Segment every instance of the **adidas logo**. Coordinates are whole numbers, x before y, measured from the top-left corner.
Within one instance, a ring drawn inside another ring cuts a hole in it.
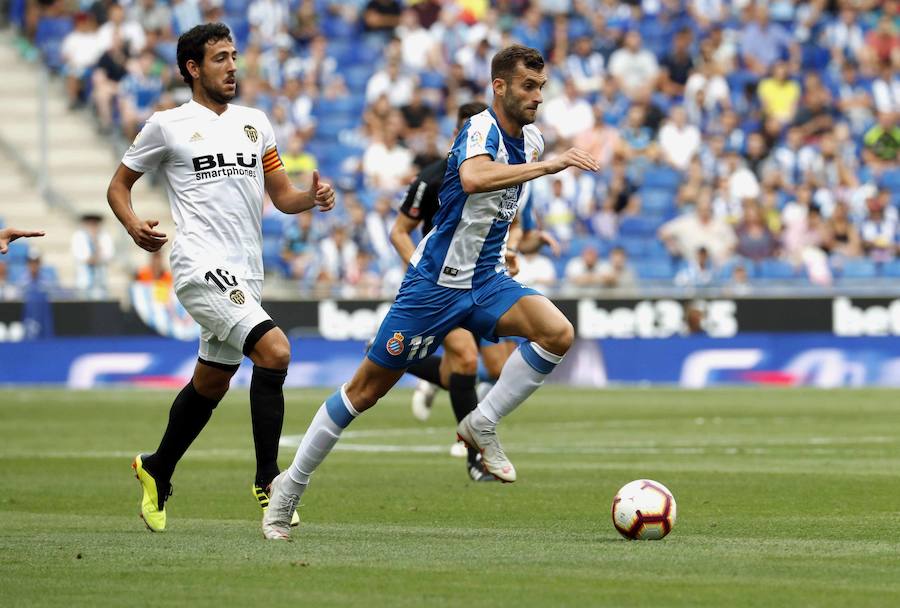
[[[202,135],[198,132],[194,132],[192,136],[189,141],[191,143],[203,140],[204,139]]]

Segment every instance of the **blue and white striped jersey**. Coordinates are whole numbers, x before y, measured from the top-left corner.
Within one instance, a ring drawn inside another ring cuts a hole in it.
[[[522,184],[497,191],[471,194],[464,193],[459,174],[459,167],[466,159],[485,154],[490,155],[494,161],[507,164],[518,164],[537,161],[543,152],[543,139],[538,128],[533,125],[523,126],[523,138],[515,138],[503,132],[492,110],[488,109],[470,118],[459,133],[449,154],[447,170],[439,194],[440,207],[434,218],[434,227],[419,244],[410,262],[421,275],[442,286],[460,289],[471,289],[479,287],[495,274],[505,270],[503,255],[509,227],[516,214],[523,189]]]

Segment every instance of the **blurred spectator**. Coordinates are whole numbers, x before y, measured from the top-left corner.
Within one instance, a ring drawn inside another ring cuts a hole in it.
[[[837,85],[837,96],[836,105],[841,114],[846,118],[850,125],[854,134],[861,135],[874,118],[874,103],[868,86],[859,79],[857,66],[854,62],[848,61],[842,65],[840,79]]]
[[[264,41],[274,40],[279,34],[286,32],[287,28],[289,11],[288,4],[285,0],[252,0],[247,10],[247,19],[253,27],[259,40]]]
[[[343,225],[338,224],[332,227],[331,233],[319,242],[317,286],[327,289],[339,288],[342,282],[352,284],[359,280],[360,269],[358,265],[358,247],[349,237],[348,233]]]
[[[114,248],[112,239],[108,233],[102,229],[102,216],[95,214],[86,214],[81,217],[81,227],[72,234],[71,251],[76,263],[76,286],[84,296],[93,299],[99,299],[106,297],[107,287],[107,266],[114,256]]]
[[[554,134],[567,141],[571,141],[575,137],[592,129],[594,125],[594,113],[593,109],[583,96],[579,94],[575,81],[571,78],[566,78],[563,93],[548,101],[543,109],[545,122],[552,130],[547,136]]]
[[[686,258],[685,263],[676,275],[674,281],[676,285],[687,287],[705,287],[713,284],[715,269],[708,251],[705,247],[699,247],[692,256]]]
[[[168,38],[171,32],[171,28],[173,16],[171,10],[165,3],[154,0],[135,0],[131,6],[128,20],[141,25],[145,31],[156,31],[161,33],[164,37]]]
[[[135,279],[137,282],[169,287],[171,286],[173,281],[171,273],[166,266],[165,259],[161,249],[150,253],[148,262],[137,270],[135,274]]]
[[[392,107],[400,107],[409,103],[416,85],[415,81],[409,74],[402,70],[399,60],[390,60],[383,69],[373,73],[366,86],[365,96],[367,103],[373,103],[382,95],[386,95]]]
[[[313,213],[301,213],[296,215],[295,223],[290,225],[285,232],[282,247],[282,259],[289,269],[289,275],[295,279],[304,279],[309,278],[309,271],[313,268],[316,255],[316,247],[320,232],[313,226]]]
[[[173,16],[173,34],[179,36],[186,31],[195,26],[203,22],[203,17],[200,11],[199,4],[194,0],[171,0],[170,4]]]
[[[892,69],[889,65],[882,65],[879,75],[872,83],[872,94],[876,110],[883,113],[900,113],[900,68],[896,68]]]
[[[419,14],[414,8],[406,8],[401,15],[400,24],[396,31],[396,35],[400,39],[402,51],[402,60],[405,70],[419,71],[439,66],[440,55],[434,39],[428,31],[421,25]]]
[[[900,125],[896,124],[895,114],[882,112],[878,114],[878,122],[865,133],[863,139],[864,144],[863,159],[876,174],[896,166],[900,160]]]
[[[763,111],[766,116],[775,119],[783,126],[791,123],[796,115],[800,100],[801,94],[800,86],[789,77],[789,65],[783,61],[777,61],[771,71],[771,76],[760,81],[758,92]]]
[[[400,23],[400,19],[402,12],[402,8],[401,3],[396,0],[370,0],[365,7],[363,15],[363,23],[366,31],[380,33],[391,33]]]
[[[876,27],[866,35],[866,54],[870,64],[893,65],[895,69],[900,69],[900,34],[898,34],[897,27],[890,15],[884,14],[879,19]]]
[[[839,12],[838,19],[828,24],[823,31],[820,41],[824,47],[831,51],[832,61],[835,65],[841,66],[848,61],[859,61],[865,45],[863,28],[858,21],[856,8],[848,3],[844,3]]]
[[[840,201],[835,206],[830,218],[826,221],[825,230],[825,237],[823,241],[823,249],[833,258],[853,258],[861,256],[863,252],[861,237],[855,225],[851,222],[847,205]]]
[[[737,263],[732,267],[730,276],[725,286],[725,290],[727,294],[733,297],[740,297],[750,295],[754,289],[750,283],[746,265],[742,263]]]
[[[759,206],[752,200],[744,207],[743,219],[736,229],[737,242],[736,253],[740,256],[755,261],[776,256],[778,248],[776,238],[770,231],[764,220]]]
[[[598,253],[596,248],[590,245],[583,248],[580,255],[569,260],[565,265],[564,274],[566,285],[572,285],[581,287],[604,286],[604,276],[601,272],[601,266]]]
[[[807,172],[811,170],[816,156],[815,149],[803,146],[803,133],[798,127],[791,127],[787,132],[785,143],[775,148],[772,154],[773,159],[778,170],[783,186],[790,189],[805,181]]]
[[[572,53],[566,58],[566,77],[572,81],[579,95],[586,96],[588,100],[592,99],[601,88],[605,72],[603,55],[593,50],[591,36],[580,36],[575,42]]]
[[[96,64],[105,49],[97,31],[97,22],[92,13],[84,12],[75,14],[74,23],[74,30],[63,39],[60,51],[65,64],[63,70],[66,80],[66,89],[70,108],[74,108],[81,103],[85,80],[88,76],[91,68]]]
[[[556,176],[549,177],[550,185],[550,191],[549,196],[545,203],[540,206],[540,212],[545,228],[553,234],[559,241],[567,242],[574,237],[575,206],[573,201],[565,195],[564,190],[563,178]]]
[[[803,95],[802,100],[794,119],[793,124],[801,133],[804,140],[814,140],[826,133],[830,132],[834,124],[832,96],[822,83],[817,74],[808,74],[806,78],[806,89]]]
[[[152,70],[155,57],[151,51],[145,50],[136,59],[129,62],[128,73],[121,81],[119,87],[119,106],[122,128],[126,139],[132,139],[136,136],[144,122],[153,113],[155,105],[163,91],[163,84],[160,78],[154,74]]]
[[[764,76],[774,64],[786,55],[790,55],[792,64],[799,65],[799,47],[788,32],[779,24],[770,22],[767,3],[748,4],[743,18],[744,24],[741,29],[739,43],[740,47],[741,59],[749,70],[758,77]]]
[[[310,178],[312,174],[318,167],[315,157],[304,149],[305,142],[302,136],[295,134],[289,138],[288,143],[281,157],[286,172],[293,182],[301,182],[306,183]]]
[[[888,213],[889,203],[889,193],[885,190],[881,190],[874,196],[868,198],[867,203],[868,214],[861,226],[860,230],[863,249],[868,258],[877,262],[884,262],[893,259],[897,250],[897,214],[896,209],[892,207],[892,213]]]
[[[320,13],[318,9],[316,0],[295,0],[289,4],[296,7],[293,13],[289,16],[288,23],[288,31],[290,35],[296,42],[302,46],[308,46],[320,33],[319,25]]]
[[[376,260],[386,261],[395,259],[394,250],[390,242],[390,231],[395,219],[395,215],[391,207],[391,202],[388,197],[382,196],[377,199],[371,211],[366,214],[365,222],[369,243]]]
[[[609,61],[609,72],[618,82],[620,88],[628,97],[634,97],[640,89],[645,89],[652,86],[659,74],[659,66],[655,55],[650,51],[642,47],[642,41],[640,33],[636,30],[631,30],[625,35],[623,46],[612,54]]]
[[[666,245],[672,255],[688,260],[694,257],[698,249],[702,248],[706,250],[714,263],[721,264],[731,256],[736,244],[736,237],[731,227],[725,222],[712,216],[712,194],[707,187],[701,190],[693,212],[686,213],[667,222],[659,229],[659,237]]]
[[[119,93],[119,83],[128,74],[127,67],[129,55],[125,39],[115,33],[111,38],[110,45],[98,60],[98,64],[92,72],[92,98],[97,115],[101,133],[107,133],[112,130],[113,122],[113,101]]]
[[[609,254],[607,260],[600,264],[599,272],[603,286],[611,288],[631,288],[637,286],[637,278],[635,273],[628,261],[626,252],[624,248],[617,246],[612,249]]]
[[[400,144],[396,131],[390,127],[385,127],[380,134],[376,134],[364,154],[362,162],[364,175],[369,186],[376,190],[394,192],[398,190],[411,179],[413,172],[412,155],[410,151]]]
[[[684,95],[686,86],[694,66],[694,62],[690,53],[693,40],[693,32],[688,26],[678,31],[674,38],[672,50],[662,61],[659,87],[661,91],[670,97],[680,97]]]
[[[553,288],[556,284],[557,279],[556,270],[554,265],[550,258],[538,252],[519,254],[519,272],[516,276],[516,280],[524,285],[540,289],[545,288]]]
[[[680,170],[685,171],[700,149],[701,141],[701,135],[697,126],[687,123],[687,115],[684,107],[679,105],[670,108],[670,119],[664,123],[659,133],[659,142],[663,158],[668,163]]]
[[[9,281],[8,268],[7,262],[0,258],[0,301],[18,300],[21,296],[19,289]]]
[[[50,300],[50,293],[54,286],[49,277],[43,272],[42,259],[40,252],[32,248],[28,253],[26,265],[26,273],[21,286],[21,293],[23,301],[22,322],[24,327],[26,340],[46,339],[54,337],[54,322],[52,306]]]
[[[107,21],[99,29],[97,33],[101,47],[105,50],[111,48],[114,39],[121,39],[125,44],[128,54],[133,56],[138,54],[144,49],[146,40],[145,29],[146,25],[132,20],[126,15],[125,10],[121,5],[112,3],[107,10]]]

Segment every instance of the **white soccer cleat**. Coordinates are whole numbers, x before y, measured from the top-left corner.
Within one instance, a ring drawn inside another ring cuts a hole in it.
[[[450,454],[452,457],[461,458],[467,457],[468,453],[468,450],[465,443],[462,441],[458,441],[452,445],[450,449]]]
[[[424,422],[430,417],[432,405],[438,390],[437,386],[424,380],[420,380],[412,395],[411,404],[412,414],[418,420]]]
[[[300,499],[299,495],[288,493],[285,488],[284,478],[288,471],[283,471],[272,481],[269,499],[269,505],[263,516],[262,523],[262,530],[265,538],[271,540],[290,540],[290,531],[292,518]]]
[[[482,463],[485,469],[503,482],[510,483],[516,481],[516,470],[505,454],[493,426],[480,428],[473,424],[472,419],[477,410],[471,412],[458,424],[457,435],[460,440],[465,442],[468,446],[480,451],[482,455]]]

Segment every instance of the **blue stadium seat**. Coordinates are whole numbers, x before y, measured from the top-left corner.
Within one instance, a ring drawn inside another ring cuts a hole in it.
[[[897,259],[887,262],[881,266],[881,275],[885,277],[896,278],[900,278],[900,259]]]
[[[266,216],[262,218],[261,225],[261,229],[263,237],[281,237],[284,230],[284,224],[281,218],[274,216]]]
[[[262,251],[264,270],[277,272],[283,276],[288,274],[287,266],[281,257],[282,241],[280,237],[264,237]]]
[[[900,169],[892,169],[883,173],[880,180],[880,185],[884,188],[890,190],[892,194],[900,193]]]
[[[639,278],[644,280],[671,281],[674,277],[675,272],[672,264],[670,260],[653,259],[655,260],[637,260],[631,263]]]
[[[654,167],[647,170],[643,179],[642,188],[667,189],[674,195],[682,180],[682,174],[673,168],[665,167]]]
[[[675,201],[675,192],[669,189],[657,188],[648,188],[645,186],[638,191],[641,201],[641,209],[642,213],[662,218],[666,218],[673,214],[676,210]]]
[[[619,234],[624,237],[655,237],[658,228],[663,224],[664,220],[658,217],[650,216],[626,216],[620,221],[619,228]]]
[[[28,255],[29,247],[24,238],[11,243],[8,246],[8,251],[5,257],[7,262],[11,265],[19,263],[24,263]]]
[[[801,47],[801,65],[803,70],[823,71],[830,61],[830,51],[826,48],[813,44],[806,44]]]
[[[40,50],[46,65],[53,71],[59,71],[64,65],[64,61],[61,55],[62,40],[73,30],[73,21],[71,17],[44,17],[39,20],[35,35],[35,46]]]
[[[844,279],[870,279],[875,278],[878,274],[878,266],[872,261],[865,258],[855,259],[846,260],[840,270],[840,276]]]
[[[762,279],[789,279],[796,278],[798,274],[797,270],[789,263],[782,260],[774,259],[764,259],[757,263],[755,277]]]
[[[368,65],[359,65],[348,68],[342,72],[348,88],[353,92],[364,92],[369,79],[373,73],[372,67]]]

